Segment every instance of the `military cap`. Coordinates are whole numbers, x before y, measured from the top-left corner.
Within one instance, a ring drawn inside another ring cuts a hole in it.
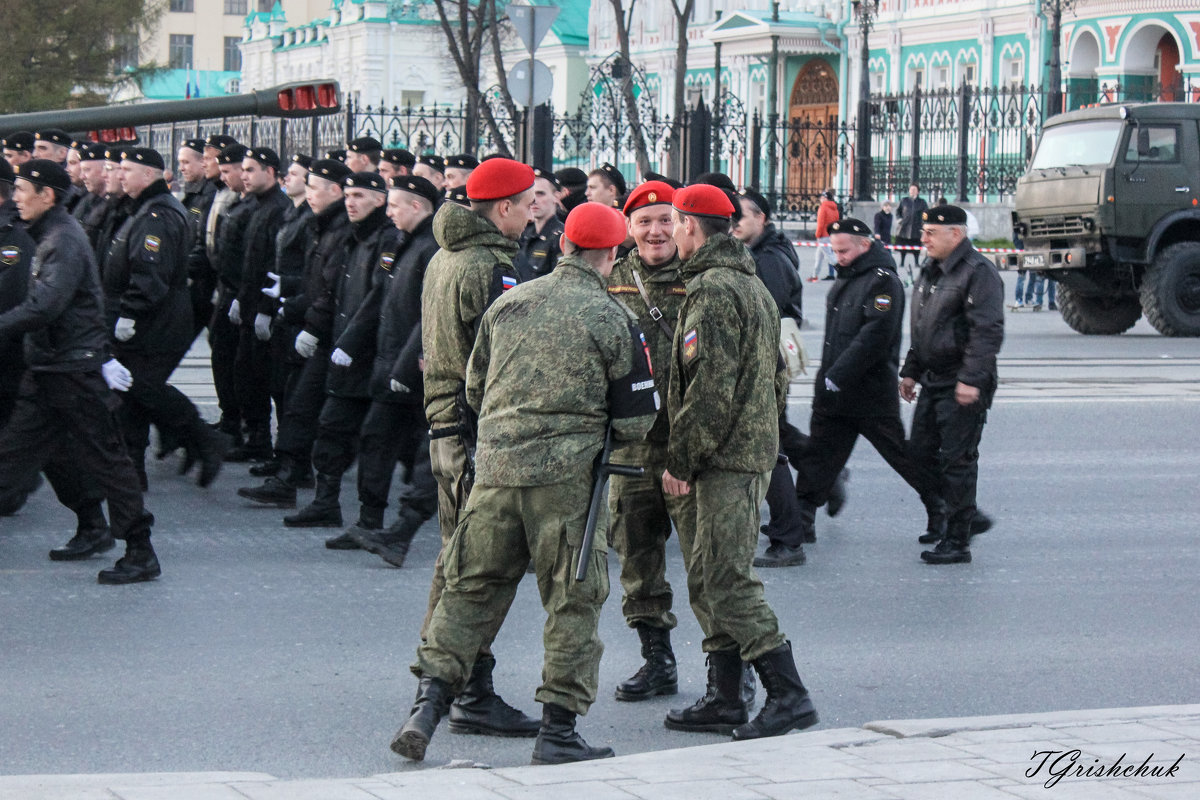
[[[6,159],[0,158],[0,182],[14,183],[15,178],[15,174],[12,167]]]
[[[925,224],[966,225],[967,221],[966,213],[962,208],[952,205],[938,205],[929,209],[922,214]]]
[[[105,147],[99,143],[83,143],[78,149],[82,161],[103,161],[105,158]]]
[[[431,182],[424,178],[416,176],[396,176],[391,179],[391,189],[404,191],[417,195],[426,199],[436,208],[444,197]]]
[[[722,173],[716,172],[706,172],[698,176],[692,181],[692,185],[699,184],[705,184],[714,186],[736,194],[737,190],[735,185],[731,179]]]
[[[203,146],[212,148],[221,151],[232,145],[237,144],[237,140],[234,137],[223,134],[214,134],[207,137]]]
[[[165,169],[165,164],[161,155],[155,150],[151,148],[141,147],[130,147],[123,150],[122,160],[126,160],[130,161],[159,170]]]
[[[624,218],[616,209],[597,202],[586,202],[574,208],[569,214],[565,222],[564,233],[567,239],[582,249],[604,249],[614,247],[623,243],[627,237],[628,233]]]
[[[246,156],[248,149],[243,145],[235,143],[224,148],[218,157],[218,163],[224,165],[230,165],[237,164],[239,167]]]
[[[65,169],[56,162],[46,159],[32,159],[14,168],[16,177],[24,179],[34,184],[59,190],[64,192],[68,190],[71,184],[70,178]]]
[[[36,140],[49,142],[53,144],[65,147],[70,147],[72,143],[70,136],[63,130],[56,128],[48,128],[35,132],[34,136]]]
[[[105,160],[111,162],[119,164],[123,159],[125,147],[113,145],[104,150],[104,156]]]
[[[422,154],[417,159],[417,163],[423,164],[431,168],[440,173],[444,173],[445,169],[445,159],[439,156],[432,154]]]
[[[616,189],[619,195],[624,195],[628,189],[623,175],[616,167],[609,163],[605,163],[598,169],[605,174]]]
[[[649,206],[662,204],[671,205],[675,189],[663,181],[651,180],[639,185],[631,192],[624,206],[624,214],[627,218],[636,210]]]
[[[558,180],[559,184],[565,187],[580,187],[586,185],[587,179],[587,175],[583,170],[572,167],[557,170],[555,174]]]
[[[682,213],[699,216],[706,216],[724,219],[730,219],[734,211],[733,205],[724,189],[706,183],[694,183],[674,192],[672,204],[675,209]]]
[[[264,167],[274,168],[277,172],[280,165],[279,158],[274,150],[266,147],[255,147],[246,151],[244,158],[251,159],[257,162]]]
[[[857,219],[849,217],[845,217],[829,225],[828,229],[830,233],[848,234],[862,237],[871,238],[873,234],[870,228],[863,222]]]
[[[296,153],[298,154],[293,154],[290,160],[292,164],[297,164],[306,170],[310,169],[313,162],[312,157],[305,154]]]
[[[352,174],[349,168],[340,160],[327,158],[313,161],[309,168],[310,176],[316,176],[337,184],[342,185],[346,177]]]
[[[387,149],[382,152],[381,159],[396,166],[411,169],[416,163],[416,155],[405,149]]]
[[[345,188],[360,188],[380,192],[385,194],[388,190],[386,181],[382,176],[375,172],[356,172],[348,175],[344,180],[343,184]]]
[[[752,188],[746,187],[741,190],[740,196],[751,201],[768,219],[771,214],[770,204],[764,196]]]
[[[452,189],[447,189],[445,199],[449,201],[465,207],[469,207],[470,203],[464,186],[460,186]]]
[[[2,145],[3,149],[7,149],[24,152],[32,152],[34,144],[34,135],[26,131],[18,131],[8,136],[2,140]]]
[[[205,147],[206,147],[206,140],[199,138],[185,139],[181,144],[181,149],[187,149],[192,150],[202,155]]]
[[[344,161],[346,154],[346,150],[342,149],[333,149],[326,152],[325,157],[327,159],[340,161]]]
[[[485,162],[472,172],[467,181],[466,188],[467,195],[470,200],[481,201],[496,200],[520,194],[533,186],[535,178],[533,169],[527,165],[507,158],[497,158]]]
[[[348,143],[347,151],[357,153],[367,153],[381,151],[383,146],[378,140],[370,136],[365,136],[354,139]]]
[[[544,179],[548,181],[553,185],[555,189],[562,188],[556,176],[552,171],[546,170],[535,167],[533,169],[535,178],[540,179]]]
[[[682,188],[684,185],[682,182],[656,172],[648,172],[644,174],[645,181],[657,181],[668,184],[670,186],[674,189]]]
[[[460,154],[447,157],[445,160],[445,167],[472,170],[480,166],[480,162],[476,157],[466,154]]]

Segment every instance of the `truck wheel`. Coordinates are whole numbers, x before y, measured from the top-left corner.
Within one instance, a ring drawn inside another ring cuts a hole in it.
[[[1143,277],[1140,299],[1146,317],[1159,332],[1167,336],[1200,336],[1200,242],[1182,242],[1169,246],[1161,251]]]
[[[1086,335],[1113,335],[1123,333],[1135,325],[1143,312],[1137,297],[1128,295],[1112,296],[1079,295],[1061,282],[1057,290],[1057,302],[1063,318],[1073,330]]]

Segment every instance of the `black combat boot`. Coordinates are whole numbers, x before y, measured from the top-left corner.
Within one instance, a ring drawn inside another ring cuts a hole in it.
[[[52,549],[49,553],[49,559],[56,561],[69,561],[86,559],[92,555],[108,551],[116,545],[99,501],[85,504],[76,511],[78,519],[76,533],[65,545]]]
[[[479,655],[464,687],[449,709],[449,730],[454,733],[526,738],[538,736],[539,723],[508,704],[494,691],[492,675],[496,659],[490,655]]]
[[[615,755],[611,747],[592,747],[575,731],[576,714],[561,706],[547,702],[543,707],[542,719],[533,751],[531,765],[550,765],[609,758]]]
[[[112,568],[102,570],[98,575],[99,584],[120,585],[153,580],[161,575],[161,568],[150,541],[150,533],[144,532],[136,534],[130,534],[126,541],[125,555],[119,559]]]
[[[197,416],[191,426],[186,458],[193,458],[201,463],[197,483],[202,489],[210,486],[219,474],[229,446],[227,437],[209,427]]]
[[[640,701],[659,695],[675,695],[678,690],[676,661],[670,643],[670,633],[668,629],[654,627],[644,624],[637,624],[636,629],[641,642],[641,655],[646,661],[633,676],[616,687],[615,698],[620,701]]]
[[[756,697],[756,684],[755,673],[753,667],[750,663],[743,661],[742,679],[740,696],[748,715],[755,703]]]
[[[939,541],[934,549],[921,552],[921,559],[930,564],[941,565],[971,562],[971,555],[969,547],[970,537],[969,526],[961,523],[952,523],[948,526],[947,535]]]
[[[722,650],[708,654],[708,682],[706,695],[689,708],[669,711],[663,723],[668,729],[692,732],[712,732],[729,734],[736,727],[745,723],[750,718],[742,696],[743,682],[743,662],[737,650]]]
[[[216,423],[209,423],[210,427],[227,437],[227,444],[232,448],[237,448],[244,445],[241,420],[233,420],[223,414]]]
[[[423,760],[429,743],[440,720],[445,715],[452,695],[449,684],[438,678],[426,676],[420,679],[417,696],[408,719],[393,738],[389,748],[394,752],[415,761]]]
[[[321,474],[317,476],[316,493],[313,502],[293,515],[284,517],[284,525],[288,527],[340,527],[343,523],[339,501],[341,477]]]
[[[283,458],[276,456],[257,463],[248,468],[248,472],[251,476],[258,477],[266,477],[277,476],[284,468]]]
[[[927,514],[927,531],[918,538],[920,544],[933,544],[939,542],[945,536],[946,528],[945,502],[939,497],[922,498]]]
[[[297,488],[284,479],[273,476],[266,479],[262,485],[257,487],[242,487],[237,490],[237,495],[263,505],[279,508],[295,508],[297,500]]]
[[[756,659],[752,662],[766,691],[766,700],[763,707],[753,720],[736,728],[732,733],[732,739],[736,741],[783,735],[789,731],[803,729],[818,723],[818,716],[809,695],[797,673],[790,643],[786,643]]]
[[[969,526],[969,535],[973,537],[988,531],[993,527],[993,520],[988,515],[977,509],[973,517]]]
[[[356,522],[339,535],[326,540],[326,548],[337,550],[356,550],[361,548],[358,539],[359,534],[365,534],[382,531],[384,509],[365,506],[360,506],[360,514]]]
[[[830,490],[826,506],[827,515],[832,518],[837,516],[843,508],[847,498],[846,486],[850,473],[848,469],[842,469]]]
[[[801,544],[791,547],[781,543],[773,543],[767,547],[762,556],[754,557],[753,566],[761,568],[772,568],[802,565],[806,563],[806,554]]]
[[[801,543],[815,543],[816,539],[815,530],[815,518],[817,506],[802,498],[798,498],[799,514],[799,523],[801,530]]]
[[[273,453],[269,424],[256,424],[248,427],[246,439],[242,445],[233,447],[225,456],[225,460],[232,463],[240,463],[269,459]]]
[[[391,565],[398,568],[403,566],[408,551],[415,534],[428,517],[407,505],[400,509],[398,519],[386,529],[377,531],[361,530],[352,530],[351,535],[360,548],[378,556]]]

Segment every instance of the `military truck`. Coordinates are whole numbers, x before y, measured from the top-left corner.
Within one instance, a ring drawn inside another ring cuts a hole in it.
[[[1014,222],[1017,232],[1024,240],[1025,252],[1007,257],[1006,268],[1040,271],[1060,282],[1057,301],[1066,323],[1082,334],[1119,334],[1131,328],[1143,314],[1160,333],[1170,336],[1200,336],[1200,103],[1148,103],[1097,106],[1064,113],[1048,119],[1027,172],[1016,184]]]

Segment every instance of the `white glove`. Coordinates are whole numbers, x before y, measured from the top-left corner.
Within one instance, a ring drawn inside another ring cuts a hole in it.
[[[316,351],[318,341],[317,337],[306,331],[301,331],[297,336],[295,340],[295,349],[298,354],[305,358],[309,358],[313,356]]]
[[[241,323],[240,306],[238,300],[234,299],[231,304],[228,314],[228,318],[233,325],[240,325]]]
[[[409,388],[395,379],[390,379],[390,391],[397,393],[410,393],[411,391]]]
[[[115,338],[121,342],[125,342],[131,339],[135,333],[135,320],[123,317],[118,319],[115,327],[114,334]]]
[[[102,365],[101,369],[104,380],[110,389],[116,391],[126,391],[132,386],[133,380],[131,372],[116,359],[110,359]]]
[[[271,336],[271,326],[272,316],[268,314],[258,313],[255,318],[254,323],[255,336],[262,341],[268,341]]]
[[[828,391],[832,392],[836,392],[840,391],[838,387],[827,377],[825,379],[825,386]]]
[[[266,272],[267,277],[273,281],[272,285],[261,290],[264,295],[274,299],[279,299],[281,295],[281,280],[279,274],[272,272]]]
[[[333,351],[330,359],[333,364],[340,367],[347,367],[351,366],[353,359],[349,354],[339,348]]]

